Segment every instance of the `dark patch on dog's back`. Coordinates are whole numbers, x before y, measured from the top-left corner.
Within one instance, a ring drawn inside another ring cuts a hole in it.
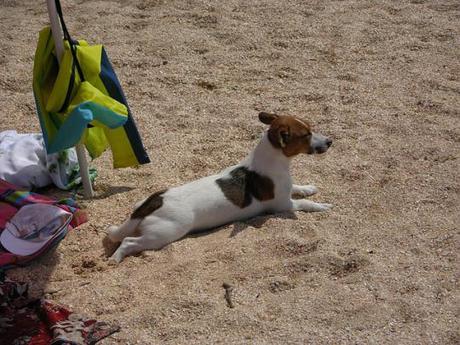
[[[250,205],[253,197],[260,201],[270,200],[274,198],[274,185],[272,180],[265,176],[259,174],[244,167],[238,167],[230,172],[230,177],[217,179],[216,182],[224,194],[227,199],[240,208],[244,208]]]
[[[162,193],[163,195],[166,191],[166,190],[162,190],[164,191],[157,192],[148,197],[132,214],[130,219],[143,218],[149,215],[159,208],[163,205],[163,200]]]

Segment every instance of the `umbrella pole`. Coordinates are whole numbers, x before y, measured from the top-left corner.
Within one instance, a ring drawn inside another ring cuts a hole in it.
[[[60,63],[64,49],[62,32],[57,13],[56,8],[55,0],[47,0],[47,5],[50,22],[51,26],[52,34],[55,44],[57,58],[59,63]],[[90,198],[94,195],[89,174],[89,169],[84,146],[81,142],[75,146],[79,165],[80,169],[80,175],[82,180],[85,198]]]
[[[83,193],[85,198],[92,198],[94,194],[89,174],[89,169],[84,145],[80,143],[75,146],[80,170],[80,175],[82,179],[83,189]]]

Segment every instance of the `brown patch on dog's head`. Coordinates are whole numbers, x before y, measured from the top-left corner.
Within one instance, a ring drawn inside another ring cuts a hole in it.
[[[263,112],[259,113],[259,120],[265,124],[271,125],[268,131],[268,137],[272,145],[276,148],[282,150],[285,156],[292,157],[301,153],[313,154],[314,153],[325,153],[332,143],[332,140],[319,134],[313,133],[309,123],[293,116],[280,115]]]

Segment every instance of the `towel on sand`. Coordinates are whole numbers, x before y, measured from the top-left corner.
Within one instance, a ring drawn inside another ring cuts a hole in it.
[[[52,301],[43,299],[29,299],[28,294],[28,284],[12,281],[4,277],[0,277],[0,345],[47,345],[51,344],[82,345],[93,344],[119,330],[119,326],[109,324],[92,319],[80,314],[75,313],[67,308]]]
[[[73,189],[81,184],[81,180],[76,152],[74,148],[66,149],[57,153],[47,154],[42,134],[30,133],[20,134],[13,130],[0,132],[0,178],[16,185],[27,189],[44,187],[53,184],[59,188],[65,190]],[[91,180],[95,180],[96,174],[95,169],[90,169],[90,176]]]

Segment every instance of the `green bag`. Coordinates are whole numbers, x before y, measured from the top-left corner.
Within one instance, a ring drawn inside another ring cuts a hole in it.
[[[59,65],[54,52],[54,41],[49,26],[40,31],[34,62],[33,86],[39,119],[48,153],[54,153],[76,145],[82,141],[93,159],[99,157],[108,147],[112,149],[114,168],[133,166],[150,162],[136,127],[120,85],[102,45],[90,45],[83,40],[76,42],[71,39],[64,22],[58,0],[56,5],[64,33],[64,52]]]

